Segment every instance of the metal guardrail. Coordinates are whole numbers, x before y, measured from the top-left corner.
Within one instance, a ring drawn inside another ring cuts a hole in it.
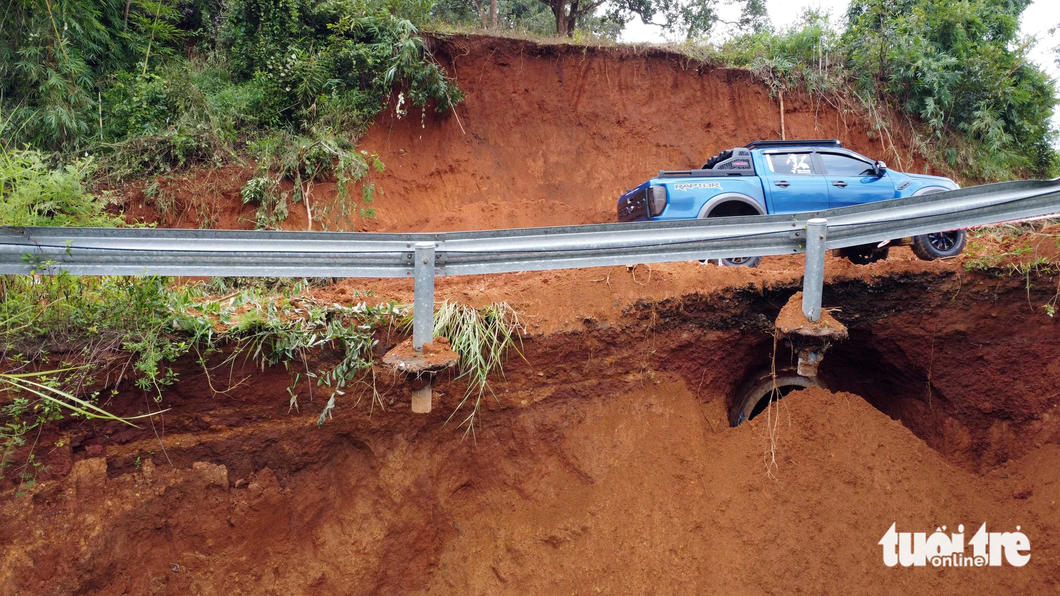
[[[430,234],[396,234],[157,229],[29,228],[0,228],[0,273],[49,273],[60,270],[85,275],[300,276],[349,277],[411,277],[414,272],[414,244],[433,241],[436,247],[436,275],[465,275],[750,256],[793,254],[805,251],[805,223],[812,218],[828,219],[827,248],[839,248],[943,230],[976,226],[1060,212],[1060,180],[1011,182],[969,188],[944,193],[806,213],[677,221],[591,225]]]
[[[999,183],[936,194],[798,214],[429,234],[396,234],[153,229],[35,228],[0,228],[0,274],[53,273],[60,271],[85,275],[133,275],[351,277],[416,277],[417,322],[425,318],[433,301],[434,277],[694,260],[805,253],[808,220],[826,219],[825,227],[815,243],[821,251],[929,233],[1035,217],[1060,212],[1060,180]],[[418,347],[427,335],[413,332]],[[815,254],[813,262],[824,261]]]

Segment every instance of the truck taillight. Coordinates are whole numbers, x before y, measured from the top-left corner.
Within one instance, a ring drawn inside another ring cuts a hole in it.
[[[667,203],[667,197],[666,186],[653,186],[648,189],[648,208],[650,216],[655,217],[659,216],[665,208]]]

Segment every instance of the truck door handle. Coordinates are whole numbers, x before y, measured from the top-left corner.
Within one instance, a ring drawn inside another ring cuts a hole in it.
[[[839,180],[841,181],[834,181],[833,180],[832,185],[840,188],[845,188],[848,184],[844,181]]]
[[[786,181],[780,180],[782,181],[778,181],[774,182],[775,185],[782,188],[786,188],[790,186],[790,183]]]

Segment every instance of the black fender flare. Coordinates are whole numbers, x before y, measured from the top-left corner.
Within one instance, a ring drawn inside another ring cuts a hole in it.
[[[712,210],[723,203],[732,202],[738,202],[746,204],[754,208],[759,215],[767,215],[766,211],[764,207],[752,198],[745,194],[733,192],[725,192],[714,197],[707,201],[700,210],[697,219],[702,219],[707,218]]]

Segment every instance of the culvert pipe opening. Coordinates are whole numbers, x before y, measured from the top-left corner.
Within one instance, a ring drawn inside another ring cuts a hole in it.
[[[757,416],[767,408],[769,404],[775,402],[791,393],[811,387],[825,387],[816,377],[805,377],[798,374],[796,366],[777,368],[774,376],[772,366],[753,375],[736,394],[731,406],[729,420],[733,428]]]

